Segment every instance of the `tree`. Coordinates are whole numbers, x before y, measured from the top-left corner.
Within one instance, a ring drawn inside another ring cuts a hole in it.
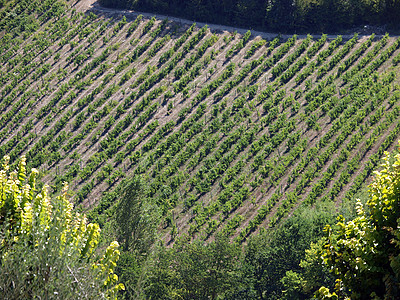
[[[244,255],[241,267],[240,282],[235,288],[236,290],[229,299],[282,299],[285,295],[287,299],[304,299],[302,290],[296,293],[300,296],[295,295],[292,290],[298,290],[294,287],[293,276],[289,278],[287,272],[296,272],[296,278],[307,277],[306,271],[299,266],[301,260],[307,256],[305,250],[309,248],[311,242],[317,242],[322,235],[322,230],[325,224],[329,223],[333,223],[337,214],[335,206],[331,203],[323,203],[318,205],[314,208],[304,207],[300,209],[278,227],[250,238],[248,243],[244,250]],[[288,291],[282,294],[282,292],[291,288],[289,295]]]
[[[145,186],[142,179],[138,176],[134,176],[126,182],[121,198],[116,207],[115,220],[117,237],[123,248],[123,251],[128,251],[140,253],[146,253],[154,242],[156,238],[156,231],[160,220],[157,206],[152,204],[150,200],[145,198],[144,194]]]
[[[116,271],[121,274],[120,278],[126,287],[125,297],[135,299],[140,295],[142,288],[142,280],[145,275],[146,271],[147,258],[153,244],[156,240],[157,236],[157,228],[160,222],[160,215],[158,207],[145,197],[145,192],[146,186],[143,181],[139,176],[134,176],[126,182],[120,199],[116,206],[114,223],[117,240],[121,243],[122,247],[121,259]]]
[[[168,249],[163,246],[156,252],[148,276],[146,284],[146,298],[153,299],[227,299],[226,293],[235,287],[237,280],[238,263],[240,254],[240,246],[229,242],[228,238],[217,234],[215,241],[206,244],[199,240],[190,241],[190,237],[184,236],[177,240],[173,247]]]
[[[365,209],[361,202],[357,199],[357,216],[354,220],[345,222],[344,218],[340,217],[335,227],[325,226],[326,240],[323,246],[322,254],[324,263],[329,267],[336,278],[335,292],[331,292],[327,287],[321,287],[317,294],[320,299],[352,297],[350,299],[400,299],[400,230],[400,154],[392,155],[386,152],[384,157],[381,171],[376,171],[374,179],[369,188],[370,196]]]
[[[301,267],[301,271],[295,269],[287,271],[285,276],[281,279],[283,299],[288,299],[292,300],[297,299],[311,299],[317,290],[322,286],[334,287],[335,279],[320,259],[322,254],[322,245],[326,241],[322,238],[315,243],[311,243],[310,249],[305,250],[305,257],[301,261],[299,265]]]
[[[86,217],[73,211],[73,205],[67,199],[68,188],[65,183],[62,193],[59,197],[51,199],[48,195],[46,185],[39,194],[35,189],[38,170],[32,169],[30,176],[26,180],[26,157],[22,157],[17,171],[11,171],[8,163],[10,158],[5,156],[3,168],[0,172],[0,260],[1,267],[0,282],[0,290],[2,297],[6,299],[39,298],[49,299],[54,298],[87,298],[94,299],[111,298],[115,299],[119,290],[123,289],[123,285],[118,283],[118,277],[113,271],[119,256],[118,243],[113,241],[102,257],[97,256],[96,249],[99,240],[100,230],[98,224],[87,224]]]
[[[290,0],[269,0],[267,5],[266,16],[265,16],[268,27],[274,30],[278,31],[285,32],[293,28],[294,22],[295,22],[294,17],[295,10],[294,1]]]

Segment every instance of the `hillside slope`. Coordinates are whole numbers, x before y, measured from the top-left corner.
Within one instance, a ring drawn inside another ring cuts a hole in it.
[[[146,178],[149,188],[146,195],[159,205],[165,217],[165,232],[174,236],[187,232],[206,239],[219,230],[241,241],[260,227],[273,226],[301,203],[312,204],[322,200],[331,201],[353,196],[368,178],[385,150],[394,147],[400,135],[399,78],[400,38],[367,36],[344,39],[340,36],[329,40],[328,36],[264,40],[249,33],[242,35],[228,32],[214,33],[206,27],[199,28],[140,16],[133,20],[76,12],[71,6],[80,7],[81,1],[66,1],[65,7],[56,0],[41,1],[11,1],[1,10],[0,39],[0,155],[9,154],[13,163],[21,154],[26,154],[31,167],[51,171],[42,174],[42,179],[58,192],[66,180],[75,192],[75,201],[94,215],[106,217],[118,197],[123,178],[139,173]]]

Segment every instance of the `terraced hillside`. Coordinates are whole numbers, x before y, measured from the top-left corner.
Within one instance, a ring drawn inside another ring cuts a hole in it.
[[[139,16],[135,19],[113,18],[75,11],[71,6],[79,5],[79,1],[37,0],[8,1],[0,12],[0,155],[10,154],[13,163],[24,153],[31,167],[42,169],[42,180],[58,192],[64,181],[69,182],[74,194],[74,201],[103,221],[111,214],[124,178],[139,174],[145,177],[149,187],[145,195],[154,200],[162,210],[165,222],[161,225],[168,240],[184,232],[207,240],[220,230],[240,242],[259,228],[275,225],[299,205],[352,197],[369,178],[384,151],[393,148],[400,136],[400,87],[399,82],[400,38],[386,36],[314,37],[264,40],[250,33],[212,32],[207,27],[183,26],[172,22]]]

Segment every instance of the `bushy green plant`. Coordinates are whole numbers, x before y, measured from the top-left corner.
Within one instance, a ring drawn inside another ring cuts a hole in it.
[[[123,284],[118,284],[118,277],[113,271],[119,257],[118,242],[112,242],[103,256],[99,256],[96,251],[101,230],[97,224],[88,224],[85,216],[74,212],[72,203],[67,199],[68,187],[65,183],[61,196],[52,199],[49,197],[46,185],[38,194],[35,183],[38,170],[32,169],[30,176],[26,179],[26,160],[24,156],[20,159],[18,170],[11,172],[8,162],[10,158],[6,155],[0,175],[0,258],[1,269],[0,280],[0,292],[5,299],[39,298],[46,299],[58,298],[115,299],[118,291],[124,288]]]
[[[336,278],[335,292],[331,293],[326,287],[321,287],[316,295],[321,299],[334,299],[351,297],[351,299],[398,299],[400,295],[400,285],[399,281],[400,271],[400,235],[399,231],[400,209],[400,154],[392,155],[386,152],[381,172],[376,170],[374,180],[369,187],[370,196],[365,209],[360,200],[357,200],[357,217],[350,221],[345,222],[344,218],[340,217],[335,227],[325,226],[326,240],[323,246],[322,254],[324,263],[329,267]]]

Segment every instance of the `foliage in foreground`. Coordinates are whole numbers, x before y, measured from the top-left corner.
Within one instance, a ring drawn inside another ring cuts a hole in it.
[[[28,179],[26,177],[26,158],[22,157],[17,171],[11,171],[8,162],[10,157],[5,157],[3,168],[0,172],[0,262],[1,266],[0,283],[0,292],[5,299],[37,298],[47,299],[56,298],[66,299],[70,298],[89,299],[116,298],[118,291],[124,288],[122,284],[118,284],[118,277],[113,271],[119,257],[118,242],[112,242],[102,257],[97,257],[95,250],[98,244],[100,230],[98,224],[87,224],[86,217],[73,211],[73,205],[67,200],[67,185],[65,185],[61,195],[51,200],[47,193],[47,187],[43,188],[40,193],[36,193],[35,185],[37,170],[33,168]]]
[[[370,198],[364,208],[361,202],[357,200],[357,216],[354,220],[345,222],[344,218],[339,218],[337,224],[333,228],[326,226],[325,230],[327,237],[322,249],[322,254],[324,262],[332,271],[336,278],[335,292],[331,293],[327,288],[323,287],[319,290],[318,295],[321,299],[334,299],[350,297],[354,299],[399,299],[400,295],[400,226],[400,154],[392,155],[386,153],[381,171],[376,171],[373,183],[370,186]]]

